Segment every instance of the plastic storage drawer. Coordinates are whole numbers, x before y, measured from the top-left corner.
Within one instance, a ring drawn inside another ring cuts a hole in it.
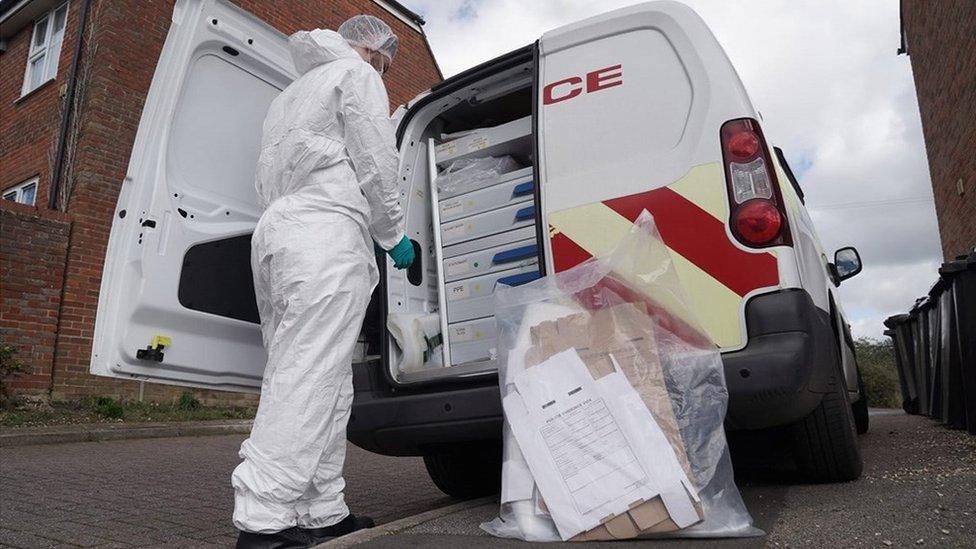
[[[477,130],[469,134],[441,144],[435,147],[435,163],[440,164],[448,163],[462,158],[472,158],[510,154],[517,154],[532,149],[532,119],[530,115],[520,119],[497,126]]]
[[[448,199],[483,189],[489,188],[498,185],[510,183],[521,183],[533,180],[533,171],[532,167],[527,167],[500,175],[494,178],[480,178],[470,177],[453,183],[449,190],[444,190],[439,187],[438,196],[439,200],[445,201]]]
[[[516,286],[530,282],[541,277],[537,262],[517,268],[450,283],[445,286],[445,293],[447,301],[448,322],[458,322],[493,315],[493,295],[497,284]]]
[[[472,240],[456,244],[443,248],[443,258],[451,258],[495,247],[502,246],[528,239],[535,241],[536,235],[536,226],[527,226],[518,229],[493,235],[476,240]]]
[[[534,200],[486,212],[461,219],[441,224],[442,246],[447,246],[527,226],[533,225],[535,220],[535,209]]]
[[[534,193],[534,183],[531,176],[510,181],[485,188],[466,194],[440,201],[439,205],[441,222],[447,222],[510,205],[532,200]]]
[[[494,317],[489,317],[476,320],[453,324],[448,326],[452,365],[456,365],[483,360],[495,359],[497,330]]]
[[[463,279],[514,268],[537,262],[538,258],[538,247],[535,238],[529,238],[454,257],[444,259],[444,271],[445,279],[448,283]]]

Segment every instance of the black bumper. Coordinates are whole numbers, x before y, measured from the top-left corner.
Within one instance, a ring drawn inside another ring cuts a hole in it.
[[[348,439],[359,447],[385,455],[418,455],[470,442],[497,441],[501,440],[502,414],[499,389],[495,377],[479,381],[477,385],[433,386],[425,388],[425,392],[409,392],[389,393],[365,388],[365,379],[383,375],[378,362],[365,368],[354,368],[354,384],[366,390],[356,391],[347,433]]]
[[[836,338],[829,313],[815,306],[809,294],[802,290],[785,290],[754,297],[746,304],[747,346],[741,350],[722,354],[727,386],[730,394],[726,425],[729,429],[759,429],[792,424],[808,415],[819,405],[823,394],[833,389],[836,383],[843,383]]]
[[[837,350],[829,313],[815,307],[807,291],[785,290],[752,298],[745,307],[749,342],[745,349],[722,354],[730,400],[726,423],[729,429],[758,429],[791,424],[811,413],[826,392],[840,381]],[[378,363],[358,366],[354,370],[355,399],[348,430],[348,440],[365,449],[387,455],[418,455],[459,444],[500,440],[502,416],[498,387],[494,378],[471,383],[427,386],[413,391],[391,391]]]

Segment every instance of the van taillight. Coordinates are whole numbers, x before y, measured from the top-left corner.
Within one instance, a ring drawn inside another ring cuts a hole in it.
[[[733,217],[733,223],[734,231],[745,244],[754,245],[761,245],[769,243],[779,235],[782,225],[782,217],[779,211],[771,201],[762,199],[754,199],[743,204],[737,208]]]
[[[758,123],[752,119],[745,118],[728,121],[723,125],[720,132],[725,173],[730,201],[730,223],[733,233],[741,243],[754,247],[762,247],[782,245],[791,245],[791,241],[782,197],[778,186],[769,151]]]

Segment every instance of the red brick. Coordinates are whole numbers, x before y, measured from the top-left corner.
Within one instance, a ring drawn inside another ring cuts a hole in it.
[[[917,91],[944,257],[949,260],[972,251],[976,243],[976,156],[973,152],[976,148],[976,2],[969,0],[902,0],[903,23]]]

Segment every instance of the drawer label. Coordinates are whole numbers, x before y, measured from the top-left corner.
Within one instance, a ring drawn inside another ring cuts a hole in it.
[[[462,199],[453,199],[451,200],[443,201],[440,205],[440,214],[445,217],[454,216],[464,212],[464,205]]]
[[[443,238],[446,240],[450,240],[465,236],[469,231],[471,225],[463,221],[452,224],[443,226],[442,230]]]
[[[445,261],[445,271],[448,276],[460,275],[468,272],[472,269],[469,260],[465,259],[453,259]]]
[[[453,142],[445,144],[436,147],[436,152],[439,155],[445,155],[449,157],[454,157],[457,153],[457,147],[456,143]]]
[[[447,289],[447,296],[448,300],[452,301],[464,299],[468,297],[468,288],[466,284],[462,284]]]
[[[471,140],[468,146],[468,151],[475,151],[483,149],[489,146],[489,140],[486,136],[482,136]]]
[[[450,326],[450,339],[452,343],[457,343],[481,339],[483,335],[481,331],[468,325],[464,325],[460,326]]]

